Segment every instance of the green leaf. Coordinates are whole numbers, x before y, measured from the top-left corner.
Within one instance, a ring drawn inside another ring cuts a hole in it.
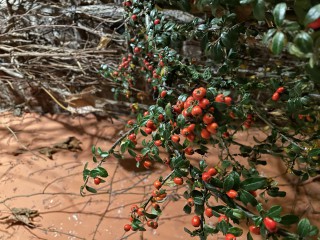
[[[240,184],[241,188],[242,188],[247,191],[254,191],[258,189],[262,189],[267,186],[267,178],[261,177],[253,177],[245,180]]]
[[[102,167],[98,167],[90,171],[90,177],[94,177],[93,178],[100,176],[101,177],[108,177],[108,174],[106,170]]]
[[[144,214],[147,218],[152,219],[154,219],[158,217],[159,216],[155,214],[151,214],[146,212]]]
[[[302,218],[298,224],[298,228],[297,232],[301,237],[305,237],[309,234],[310,230],[310,223],[308,219],[304,218],[303,219]]]
[[[228,233],[230,233],[237,237],[241,236],[243,234],[243,230],[237,227],[232,227],[228,229]]]
[[[228,231],[229,226],[227,222],[224,220],[223,220],[217,224],[217,228],[225,235]]]
[[[223,188],[225,192],[226,190],[226,192],[232,189],[234,185],[234,180],[232,175],[230,175],[232,174],[228,175],[225,179],[223,183]]]
[[[123,153],[125,152],[128,146],[128,141],[124,141],[126,142],[122,142],[120,146],[120,152]]]
[[[183,128],[185,125],[185,121],[186,123],[185,117],[181,114],[179,114],[177,118],[177,123],[178,127]]]
[[[199,215],[203,214],[204,210],[204,206],[202,203],[201,205],[195,204],[195,212],[198,216]]]
[[[244,203],[246,206],[249,202],[252,206],[256,206],[258,203],[258,202],[254,196],[250,193],[246,191],[241,189],[239,192],[240,196],[240,201]]]
[[[308,234],[308,236],[315,236],[319,234],[319,229],[315,226],[311,226],[309,230],[310,230]]]
[[[319,17],[320,19],[320,4],[318,4],[316,5],[309,9],[309,10],[305,17],[304,21],[304,25],[306,26],[310,23],[318,19]]]
[[[109,156],[109,152],[101,152],[100,155],[100,157],[105,158],[107,158]]]
[[[287,6],[286,3],[278,3],[275,7],[273,11],[274,20],[277,27],[280,27],[282,24],[285,18],[286,10]]]
[[[183,210],[186,214],[190,214],[192,209],[191,208],[188,204],[186,204],[183,209]]]
[[[297,223],[299,221],[299,217],[298,216],[289,214],[289,215],[282,216],[281,219],[280,223],[284,225],[289,225]]]
[[[311,36],[306,32],[302,31],[295,36],[294,40],[294,44],[298,47],[300,51],[304,53],[308,53],[313,51],[313,40]]]
[[[91,149],[92,154],[95,154],[96,150],[95,146],[93,145]]]
[[[240,4],[244,4],[242,5],[247,4],[254,2],[254,0],[240,0]]]
[[[320,148],[316,148],[318,149],[312,149],[312,150],[308,152],[308,156],[310,157],[319,156],[320,154]]]
[[[283,207],[279,206],[275,205],[277,206],[272,206],[267,213],[267,216],[273,218],[281,217],[280,216],[280,214],[282,210],[282,208]]]
[[[89,192],[93,193],[97,193],[97,190],[91,187],[87,186],[86,185],[86,190]]]
[[[222,46],[219,41],[217,43],[213,45],[213,59],[217,61],[217,62],[221,62],[224,58],[224,50]]]
[[[279,55],[282,51],[286,42],[286,37],[284,33],[280,31],[278,31],[274,36],[272,40],[271,46],[271,50],[274,54]]]
[[[251,235],[249,231],[247,234],[247,240],[253,240],[252,236]]]
[[[128,149],[128,153],[133,157],[136,157],[137,153],[136,155],[136,152],[131,149]]]
[[[258,20],[262,20],[260,21],[264,20],[265,16],[265,1],[263,0],[256,0],[253,10],[253,13],[254,17]]]

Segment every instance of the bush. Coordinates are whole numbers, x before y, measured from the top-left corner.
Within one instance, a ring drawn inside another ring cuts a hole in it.
[[[298,0],[285,2],[258,0],[211,0],[147,1],[130,0],[123,2],[125,11],[125,36],[127,40],[127,51],[117,69],[106,65],[101,68],[101,74],[115,82],[114,94],[116,98],[125,97],[132,103],[131,108],[137,119],[128,121],[128,131],[107,152],[93,146],[93,160],[99,166],[90,170],[86,165],[83,172],[84,182],[81,191],[97,192],[94,188],[88,186],[88,180],[93,177],[98,185],[108,174],[103,165],[107,158],[113,156],[120,159],[127,152],[136,159],[138,168],[141,164],[148,169],[155,161],[168,165],[172,171],[166,178],[161,176],[154,183],[155,189],[145,203],[132,209],[132,224],[124,226],[125,230],[145,230],[144,225],[157,229],[157,220],[161,212],[158,204],[166,200],[166,193],[162,186],[171,179],[177,185],[187,184],[184,196],[188,201],[183,210],[193,216],[192,223],[196,230],[184,229],[189,235],[205,239],[210,235],[220,232],[229,240],[241,236],[244,230],[236,226],[243,221],[250,224],[247,239],[253,239],[252,234],[261,234],[264,238],[309,239],[318,235],[318,229],[306,219],[293,215],[283,215],[281,206],[275,205],[268,209],[255,198],[258,189],[262,200],[271,197],[286,197],[286,192],[282,191],[275,180],[263,176],[257,169],[258,165],[265,166],[269,163],[264,160],[266,155],[277,156],[286,167],[288,174],[293,174],[303,182],[318,175],[320,159],[319,122],[319,89],[320,5],[313,1]],[[256,145],[250,146],[237,142],[234,135],[255,125],[265,128],[267,136],[262,142],[256,139]],[[206,161],[206,155],[210,145],[220,149],[218,166],[208,168]],[[192,49],[192,54],[187,55],[182,48],[188,40],[200,47]],[[212,216],[219,217],[219,223],[214,226],[206,225],[206,219]],[[137,134],[145,136],[141,151],[136,150]],[[198,165],[191,164],[188,158],[191,154],[199,157]],[[158,155],[161,147],[168,153],[168,158],[163,159]],[[144,102],[154,102],[146,111],[140,108]],[[212,206],[208,203],[210,198],[219,199],[219,204]],[[234,146],[239,147],[239,154],[232,154],[229,149]],[[238,161],[238,156],[246,158],[249,163],[245,165]],[[153,207],[151,212],[144,211],[150,203]],[[296,226],[292,232],[286,230],[291,224]],[[196,55],[196,50],[201,51],[201,55]]]

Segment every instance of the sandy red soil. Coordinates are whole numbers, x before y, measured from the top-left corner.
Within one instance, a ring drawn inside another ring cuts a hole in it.
[[[22,117],[14,117],[6,112],[0,116],[0,154],[1,158],[0,167],[0,187],[1,191],[0,200],[0,239],[121,239],[126,236],[130,239],[167,239],[174,240],[191,238],[183,230],[184,225],[192,229],[190,222],[191,216],[183,213],[182,209],[186,201],[182,196],[183,189],[175,187],[170,192],[167,202],[162,205],[164,210],[159,222],[159,227],[156,231],[148,229],[144,233],[130,232],[124,235],[123,225],[129,222],[129,211],[131,205],[135,203],[140,204],[153,189],[152,184],[160,175],[166,176],[168,169],[161,165],[155,165],[152,170],[136,169],[134,159],[128,157],[120,161],[110,158],[104,165],[110,174],[105,183],[98,186],[98,194],[88,194],[84,197],[80,197],[79,190],[83,183],[82,172],[85,163],[90,162],[89,167],[95,167],[92,162],[91,147],[94,143],[104,149],[108,149],[123,130],[123,121],[98,120],[92,115],[81,117],[72,117],[64,115],[46,115],[26,114]],[[320,225],[319,216],[320,182],[310,180],[305,184],[298,187],[296,177],[285,174],[285,169],[280,159],[268,157],[267,161],[271,164],[266,168],[259,168],[262,174],[269,177],[276,177],[280,187],[289,193],[285,199],[278,198],[269,200],[267,205],[279,204],[283,205],[284,213],[294,213],[304,217],[309,217],[314,225]],[[22,224],[10,226],[7,221],[11,208],[25,208],[37,210],[40,215],[33,220],[36,227],[32,229]],[[39,153],[37,149],[41,147],[51,147],[55,144],[65,141],[69,137],[75,137],[81,141],[82,151],[75,152],[61,149],[52,155],[52,160]],[[263,139],[264,135],[257,128],[237,135],[238,141],[253,143],[252,136]],[[207,160],[212,166],[218,162],[217,150],[213,149]],[[215,224],[217,219],[211,218],[208,224]],[[224,237],[213,236],[208,239],[224,239]],[[17,156],[17,150],[25,148],[29,151],[21,151]],[[246,239],[245,235],[237,239]],[[238,160],[245,164],[245,159]]]

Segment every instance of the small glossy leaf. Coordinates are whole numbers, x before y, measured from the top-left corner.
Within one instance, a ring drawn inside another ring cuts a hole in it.
[[[289,214],[291,215],[286,215],[281,217],[281,219],[280,223],[284,225],[289,225],[297,223],[299,221],[299,217],[295,215],[293,215]]]
[[[304,218],[303,220],[302,218],[298,224],[298,228],[297,233],[298,231],[299,236],[304,237],[305,237],[309,234],[310,230],[310,223],[308,219]]]
[[[294,40],[294,44],[298,47],[300,51],[304,53],[308,53],[313,51],[313,40],[311,36],[306,32],[302,31],[295,36]]]
[[[254,17],[258,20],[264,20],[265,16],[265,1],[263,0],[256,0],[256,2],[253,9],[253,13]]]
[[[305,17],[304,21],[304,25],[306,26],[310,23],[318,19],[319,17],[320,19],[320,4],[318,4],[316,5],[309,9],[309,10]]]
[[[240,4],[248,4],[254,2],[254,0],[240,0]]]
[[[228,231],[229,227],[228,223],[224,220],[223,220],[217,224],[217,228],[225,235]]]
[[[96,150],[96,147],[93,145],[91,149],[92,154],[95,154]]]
[[[272,206],[267,213],[267,216],[273,218],[281,217],[280,216],[280,214],[282,210],[282,207],[280,206]]]
[[[158,217],[158,215],[154,214],[152,214],[145,212],[145,216],[150,219],[154,219]]]
[[[232,175],[230,175],[232,174],[228,175],[225,179],[223,183],[223,187],[224,191],[228,191],[232,189],[234,185],[234,180]]]
[[[186,214],[190,214],[192,209],[191,208],[189,205],[185,205],[183,209],[183,210]]]
[[[237,227],[232,227],[228,229],[228,233],[230,233],[237,237],[242,235],[243,234],[243,230]]]
[[[276,25],[276,26],[280,27],[282,24],[285,18],[286,10],[287,7],[286,3],[278,3],[275,7],[273,11],[274,20]]]
[[[309,151],[308,156],[310,157],[319,156],[320,154],[320,148],[316,148],[318,149],[311,149],[313,150]]]
[[[286,37],[284,33],[280,31],[278,31],[274,36],[272,40],[271,47],[272,52],[277,55],[279,55],[282,51],[286,43]]]
[[[252,206],[256,206],[258,203],[258,202],[254,196],[250,193],[244,190],[240,190],[239,195],[240,193],[240,198],[241,202],[243,202],[246,206],[249,202]]]
[[[243,189],[247,191],[254,191],[258,189],[263,189],[267,184],[267,179],[263,177],[252,177],[254,178],[249,178],[245,180],[240,184]]]
[[[97,193],[97,190],[91,187],[87,186],[86,185],[86,190],[89,192],[93,193]]]

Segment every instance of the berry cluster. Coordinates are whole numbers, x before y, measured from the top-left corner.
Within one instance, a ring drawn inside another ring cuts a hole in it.
[[[284,87],[279,87],[276,91],[272,96],[272,100],[274,101],[278,101],[280,98],[281,94],[285,91]]]

